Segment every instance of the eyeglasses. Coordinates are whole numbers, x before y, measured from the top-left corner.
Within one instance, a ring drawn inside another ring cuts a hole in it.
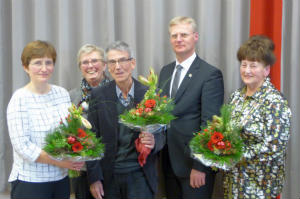
[[[185,39],[188,38],[189,34],[190,35],[194,33],[179,33],[177,34],[172,34],[169,36],[173,39],[177,39],[178,37],[179,35],[180,37],[181,38]]]
[[[93,59],[89,60],[85,60],[79,63],[83,66],[88,66],[90,64],[94,66],[100,63],[100,62],[104,62],[103,61],[102,59]]]
[[[38,61],[34,61],[33,63],[29,63],[32,65],[36,67],[40,68],[44,65],[47,67],[52,67],[54,64],[55,63],[51,60],[41,61],[43,60],[36,60]]]
[[[107,63],[109,67],[114,67],[118,64],[117,63],[120,65],[123,65],[132,60],[132,58],[121,58],[117,60],[108,60]]]

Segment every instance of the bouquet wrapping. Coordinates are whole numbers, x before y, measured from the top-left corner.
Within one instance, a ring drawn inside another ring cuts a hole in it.
[[[59,160],[85,161],[97,160],[102,158],[104,154],[104,144],[102,143],[100,138],[96,138],[95,133],[91,131],[91,125],[82,115],[82,107],[77,108],[74,104],[68,109],[69,115],[65,120],[61,120],[60,125],[51,133],[46,136],[46,144],[43,149],[53,158]],[[77,171],[69,170],[69,177],[79,177],[79,172]]]
[[[205,165],[215,168],[219,168],[224,170],[228,170],[241,160],[243,152],[243,141],[240,135],[241,129],[235,124],[231,120],[231,105],[223,105],[221,109],[221,115],[219,116],[214,115],[212,121],[207,121],[207,126],[203,127],[201,131],[196,133],[190,142],[190,146],[192,153],[193,158],[199,161]]]
[[[143,131],[151,133],[158,133],[169,124],[171,120],[176,119],[171,113],[174,107],[173,100],[165,96],[161,97],[160,95],[162,91],[161,89],[157,91],[157,86],[158,78],[151,67],[149,77],[147,78],[139,76],[139,81],[143,84],[149,87],[148,91],[145,93],[144,98],[136,107],[129,110],[120,115],[119,121],[130,128],[134,129],[138,131]],[[136,148],[139,153],[139,162],[142,167],[146,163],[146,159],[151,150],[143,145],[138,138],[135,142]]]

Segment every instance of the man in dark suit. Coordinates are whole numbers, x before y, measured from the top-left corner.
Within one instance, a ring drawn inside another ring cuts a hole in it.
[[[163,151],[163,156],[162,160],[165,179],[166,192],[169,199],[183,198],[188,199],[199,198],[197,199],[211,198],[213,190],[214,178],[215,175],[213,171],[199,162],[191,158],[190,150],[188,146],[189,142],[192,138],[194,133],[200,130],[200,127],[206,124],[207,120],[211,120],[212,116],[219,113],[220,108],[223,103],[224,93],[223,77],[221,71],[202,60],[198,56],[195,52],[195,47],[198,40],[198,34],[196,30],[196,23],[192,18],[186,17],[175,17],[170,21],[169,26],[170,42],[176,57],[175,61],[163,67],[160,73],[159,82],[159,87],[163,89],[163,95],[174,97],[175,107],[172,113],[178,118],[171,122],[170,128],[167,131],[167,143]]]
[[[111,44],[106,51],[106,57],[109,71],[114,80],[102,87],[92,91],[88,118],[92,125],[97,137],[101,137],[105,147],[105,151],[104,158],[100,161],[87,162],[87,168],[88,178],[92,195],[96,198],[102,198],[105,194],[105,198],[146,198],[153,198],[157,188],[157,182],[155,162],[157,152],[163,148],[165,141],[165,137],[163,133],[152,134],[147,132],[137,132],[119,123],[119,115],[125,111],[136,106],[143,98],[147,88],[132,77],[132,72],[136,64],[135,59],[131,57],[131,52],[128,45],[124,42],[117,41]],[[142,168],[138,162],[138,156],[134,142],[139,136],[141,139],[141,143],[152,150],[147,159],[146,163]],[[91,73],[93,71],[91,66]]]

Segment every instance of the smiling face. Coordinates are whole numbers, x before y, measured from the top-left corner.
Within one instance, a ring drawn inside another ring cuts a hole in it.
[[[195,51],[196,42],[198,41],[198,33],[194,31],[192,25],[187,23],[180,23],[175,25],[174,25],[169,28],[170,37],[170,41],[172,48],[175,53],[178,60],[178,61],[182,62],[183,61],[192,55]]]
[[[111,50],[107,52],[107,57],[108,69],[112,77],[116,82],[118,85],[121,84],[127,84],[131,82],[132,81],[132,77],[131,76],[136,64],[134,59],[129,56],[128,52],[124,51],[115,50]]]
[[[37,85],[40,84],[47,84],[53,73],[54,69],[54,62],[52,58],[47,57],[43,57],[41,58],[35,58],[31,59],[28,65],[29,66],[23,66],[24,69],[27,74],[29,75],[30,79],[31,82]]]
[[[270,66],[265,66],[265,64],[261,62],[255,61],[242,60],[242,61],[240,65],[240,73],[242,81],[244,82],[246,86],[252,90],[255,90],[259,88],[263,83],[265,78],[269,75],[270,71]]]
[[[92,86],[98,86],[98,85],[101,81],[102,80],[104,71],[106,67],[105,63],[103,61],[103,57],[101,57],[100,53],[96,51],[94,51],[90,53],[83,53],[80,57],[80,69],[83,76],[88,83]]]

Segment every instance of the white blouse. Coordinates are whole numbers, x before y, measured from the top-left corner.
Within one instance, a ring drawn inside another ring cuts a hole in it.
[[[18,89],[13,95],[8,105],[7,112],[7,119],[9,134],[13,148],[13,164],[11,173],[8,181],[11,182],[18,179],[23,181],[32,182],[45,182],[61,180],[67,175],[67,169],[60,168],[52,165],[35,162],[39,156],[45,144],[45,138],[47,134],[52,132],[59,124],[61,119],[65,119],[68,114],[68,109],[71,105],[69,94],[64,88],[57,86],[51,84],[51,90],[46,94],[35,94],[24,88]]]

